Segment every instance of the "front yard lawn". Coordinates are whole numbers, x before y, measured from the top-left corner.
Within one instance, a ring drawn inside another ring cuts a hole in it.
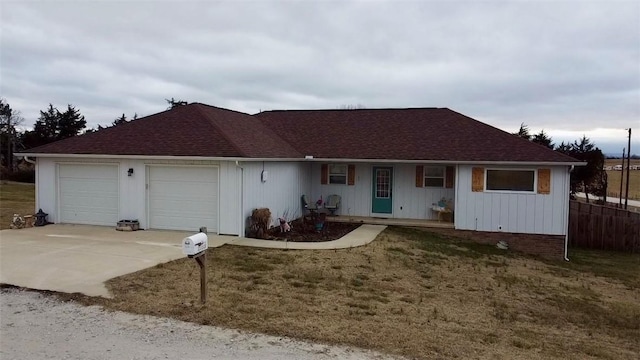
[[[35,188],[34,184],[26,183],[9,182],[3,180],[0,184],[0,229],[8,229],[15,213],[22,215],[35,214]]]
[[[550,262],[522,256],[503,253],[494,247],[469,243],[420,230],[392,227],[383,232],[374,242],[364,247],[333,251],[288,251],[246,248],[227,245],[207,251],[209,302],[203,306],[199,304],[199,270],[194,260],[185,258],[111,280],[107,284],[115,299],[101,301],[107,308],[174,318],[204,324],[209,324],[330,343],[351,345],[420,358],[561,359],[638,359],[640,349],[640,256],[592,251],[571,251],[572,263]]]

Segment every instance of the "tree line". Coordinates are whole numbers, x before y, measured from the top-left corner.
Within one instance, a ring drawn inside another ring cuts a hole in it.
[[[22,130],[21,127],[25,121],[20,112],[12,108],[4,98],[0,98],[0,162],[3,172],[11,173],[17,169],[14,153],[44,145],[53,142],[86,133],[96,132],[106,128],[122,125],[138,118],[137,112],[130,119],[124,114],[114,119],[110,125],[106,126],[99,125],[95,128],[87,128],[87,121],[78,108],[70,104],[62,110],[50,103],[45,110],[41,110],[38,118],[33,125],[31,130]],[[187,105],[187,101],[172,99],[165,99],[169,110],[179,106]]]
[[[605,157],[601,150],[585,136],[571,143],[562,141],[559,145],[554,145],[552,138],[542,130],[536,134],[531,134],[529,127],[526,124],[522,123],[518,132],[513,134],[529,141],[539,144],[548,148],[567,155],[581,161],[586,162],[586,166],[578,166],[574,168],[571,174],[570,186],[572,195],[578,192],[584,192],[587,197],[587,202],[589,202],[589,194],[605,198],[608,184],[606,171],[604,169]]]

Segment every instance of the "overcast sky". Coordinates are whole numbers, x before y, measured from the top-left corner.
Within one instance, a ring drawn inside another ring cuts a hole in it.
[[[89,126],[106,125],[122,114],[150,115],[166,109],[165,97],[198,102],[250,113],[274,109],[322,109],[358,104],[368,108],[397,107],[447,107],[507,131],[516,131],[523,121],[535,132],[544,129],[557,141],[574,140],[585,134],[606,152],[620,152],[626,145],[626,128],[634,127],[632,151],[640,155],[640,1],[451,1],[444,2],[370,1],[366,2],[292,1],[213,2],[209,1],[1,1],[0,95],[16,110],[21,111],[28,127],[50,103],[61,109],[72,103],[86,117]]]

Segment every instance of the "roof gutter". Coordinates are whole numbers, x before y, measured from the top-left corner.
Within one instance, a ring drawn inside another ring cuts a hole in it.
[[[83,159],[87,158],[110,159],[130,159],[153,160],[195,160],[218,161],[240,161],[245,162],[249,161],[272,162],[282,161],[287,162],[297,162],[301,161],[310,162],[360,163],[392,163],[415,164],[430,164],[471,165],[522,165],[529,166],[533,165],[554,166],[584,166],[588,163],[577,161],[552,162],[546,161],[541,162],[529,161],[484,161],[430,160],[383,159],[362,159],[340,158],[316,158],[312,156],[289,158],[259,158],[237,157],[218,157],[196,156],[144,155],[118,155],[96,154],[66,154],[44,153],[16,153],[16,155],[23,156],[50,158],[58,158]]]
[[[579,161],[571,162],[554,162],[544,161],[540,162],[532,161],[475,161],[453,160],[413,160],[391,159],[345,159],[323,158],[308,158],[304,161],[327,162],[337,162],[360,163],[382,163],[427,164],[435,164],[466,165],[525,165],[529,166],[533,165],[558,166],[584,166],[588,163]]]
[[[151,160],[185,160],[228,161],[240,161],[244,162],[249,161],[302,161],[305,159],[299,158],[258,158],[236,157],[218,157],[196,156],[170,156],[162,155],[158,156],[152,155],[119,155],[97,154],[67,154],[45,153],[15,153],[19,156],[26,156],[46,158],[58,158],[81,159],[91,158],[96,159],[128,159]]]

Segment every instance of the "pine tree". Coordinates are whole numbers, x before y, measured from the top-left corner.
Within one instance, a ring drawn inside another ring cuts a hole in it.
[[[12,172],[15,169],[14,154],[16,147],[20,143],[16,129],[16,127],[24,121],[19,112],[13,110],[5,99],[0,98],[0,152],[2,160],[2,165],[4,165],[8,171]]]
[[[517,136],[518,136],[527,140],[531,140],[531,136],[529,132],[529,128],[526,124],[522,123],[521,124],[519,131],[515,133],[512,133]]]
[[[533,135],[530,140],[535,143],[545,146],[550,149],[554,149],[554,144],[552,143],[552,139],[543,131],[545,130],[541,130],[538,134]]]
[[[602,174],[605,160],[604,155],[600,149],[595,146],[586,136],[584,136],[570,145],[563,142],[555,149],[558,151],[588,163],[584,166],[576,166],[571,175],[571,193],[574,194],[579,191],[583,191],[587,196],[587,202],[589,201],[588,194],[593,194],[599,196],[605,196],[607,185],[607,176]]]
[[[123,113],[121,117],[117,118],[112,122],[112,126],[117,126],[128,122],[128,121],[125,114]]]
[[[32,131],[28,131],[23,134],[23,142],[26,148],[31,148],[78,135],[86,126],[86,121],[83,115],[81,115],[80,111],[71,105],[68,105],[66,112],[61,112],[50,103],[46,111],[40,111],[40,116],[36,122]]]

